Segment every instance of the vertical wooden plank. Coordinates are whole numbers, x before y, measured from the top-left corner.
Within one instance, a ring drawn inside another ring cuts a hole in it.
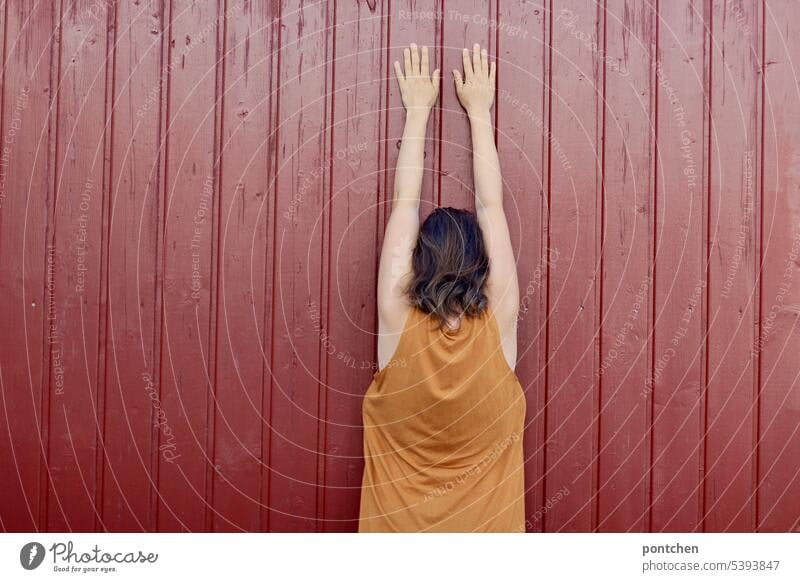
[[[53,39],[52,8],[48,3],[29,1],[15,3],[5,2],[2,7],[3,23],[0,41],[5,33],[2,78],[2,109],[0,113],[0,262],[5,268],[0,281],[0,328],[6,331],[0,335],[0,472],[4,477],[0,493],[0,528],[4,531],[37,531],[42,524],[43,509],[38,501],[40,488],[47,488],[47,476],[39,471],[45,452],[41,439],[43,390],[48,388],[46,363],[50,349],[58,350],[62,329],[50,334],[53,295],[47,288],[48,260],[46,233],[48,218],[48,185],[50,62]]]
[[[650,399],[645,387],[649,369],[649,331],[652,284],[651,276],[653,148],[654,133],[650,127],[653,115],[652,50],[655,45],[655,5],[628,0],[608,0],[606,5],[605,96],[605,120],[603,162],[604,228],[602,264],[602,317],[599,371],[600,379],[600,415],[598,497],[598,530],[613,532],[646,531]]]
[[[452,69],[459,69],[463,72],[461,51],[465,47],[472,51],[473,44],[477,42],[492,54],[496,54],[496,44],[497,0],[463,0],[457,3],[442,3],[442,15],[439,20],[441,29],[442,62],[446,64],[442,69],[446,80],[443,84],[444,90],[441,97],[442,108],[440,120],[440,139],[438,189],[438,206],[475,209],[475,198],[472,168],[472,152],[469,123],[453,88]]]
[[[754,397],[757,385],[757,370],[752,348],[756,339],[756,322],[758,299],[756,283],[758,207],[758,162],[760,155],[760,110],[758,101],[760,89],[761,44],[759,16],[756,3],[713,0],[711,15],[711,39],[710,101],[711,109],[709,197],[708,371],[703,530],[714,532],[727,531],[748,532],[755,522],[755,497],[752,493],[755,458],[752,453],[757,437],[754,433],[756,413]]]
[[[329,205],[325,213],[330,222],[324,280],[327,287],[327,321],[321,321],[319,326],[329,338],[324,349],[325,373],[322,379],[326,394],[324,412],[324,475],[322,513],[324,531],[356,531],[363,466],[362,420],[361,415],[363,395],[375,370],[375,331],[377,324],[375,309],[375,293],[380,246],[376,245],[378,218],[383,215],[380,205],[383,179],[380,148],[385,121],[384,96],[390,70],[385,67],[386,58],[394,56],[383,47],[385,27],[382,4],[338,3],[336,13],[333,73],[336,83],[331,89],[333,102],[331,150]],[[426,39],[417,38],[421,46]]]
[[[244,4],[239,11],[227,17],[225,26],[224,83],[220,182],[220,248],[219,297],[216,335],[217,349],[217,393],[215,413],[214,531],[257,531],[260,527],[261,443],[262,429],[261,402],[263,374],[264,296],[266,260],[266,188],[269,178],[264,161],[269,124],[269,41],[272,4]]]
[[[160,124],[162,29],[163,14],[160,2],[153,0],[142,4],[117,3],[116,38],[113,55],[114,74],[113,123],[109,196],[111,200],[109,219],[107,348],[102,520],[109,531],[153,531],[155,527],[148,493],[156,479],[152,457],[154,424],[161,430],[172,430],[157,395],[156,340],[157,245],[162,198],[159,186]]]
[[[97,485],[97,436],[99,428],[98,391],[102,233],[103,219],[103,176],[105,123],[107,6],[95,7],[88,1],[63,4],[60,29],[61,39],[57,116],[55,120],[58,139],[56,146],[53,242],[56,251],[54,276],[55,316],[62,333],[58,352],[51,350],[50,367],[50,431],[48,465],[51,481],[48,497],[47,528],[52,531],[91,531],[95,530]]]
[[[269,523],[271,531],[315,531],[319,526],[317,501],[321,358],[328,340],[317,325],[327,317],[322,305],[322,266],[325,229],[322,220],[328,191],[324,179],[330,159],[327,138],[327,95],[331,88],[326,81],[330,64],[328,35],[333,6],[322,2],[307,4],[293,0],[282,4],[279,77],[278,150],[276,177],[276,218],[274,255],[276,263],[271,311],[273,342],[270,425],[272,429],[270,459]]]
[[[441,69],[442,76],[438,106],[432,112],[427,129],[424,158],[425,165],[419,215],[422,220],[438,206],[439,166],[445,95],[454,90],[451,63],[444,65],[441,38],[442,0],[433,0],[422,9],[412,0],[400,0],[388,3],[387,12],[386,61],[388,65],[385,75],[386,89],[386,139],[382,146],[383,174],[385,178],[384,197],[380,199],[380,208],[384,223],[378,225],[379,233],[377,244],[381,244],[384,225],[391,213],[391,201],[394,195],[395,169],[405,122],[404,108],[393,68],[393,61],[403,62],[403,50],[413,42],[421,46],[428,46],[432,67]]]
[[[160,388],[159,400],[165,421],[158,433],[158,481],[159,497],[157,525],[159,531],[202,531],[206,528],[207,477],[209,424],[209,399],[213,389],[209,368],[213,254],[215,234],[216,177],[215,172],[215,117],[218,16],[217,3],[198,3],[187,0],[173,0],[170,9],[168,76],[167,140],[166,149],[163,265],[164,275],[162,310]]]
[[[560,258],[550,269],[549,294],[548,358],[545,467],[545,500],[553,499],[565,488],[570,491],[543,516],[546,531],[590,531],[594,526],[596,434],[597,395],[595,329],[597,322],[596,276],[598,267],[598,241],[601,194],[599,187],[600,104],[603,90],[602,67],[593,46],[603,46],[601,21],[596,2],[581,0],[567,0],[551,5],[551,120],[549,204],[550,210],[550,247]],[[569,162],[567,168],[558,162],[558,148]]]
[[[705,64],[704,43],[707,23],[704,14],[704,3],[692,0],[659,3],[658,42],[656,69],[657,95],[657,144],[656,237],[654,283],[653,369],[648,387],[652,392],[652,464],[650,502],[652,531],[693,531],[701,521],[704,414],[704,348],[706,279],[704,274],[706,212],[705,207],[705,183],[707,159],[705,153]]]
[[[497,51],[492,56],[498,62],[497,91],[495,104],[498,149],[504,183],[504,204],[516,257],[520,287],[520,311],[517,325],[518,355],[516,371],[525,390],[527,402],[527,413],[525,435],[526,506],[528,531],[542,531],[542,518],[546,509],[543,499],[544,459],[544,406],[545,288],[550,261],[558,260],[545,249],[547,208],[544,200],[546,173],[544,145],[548,128],[545,113],[545,63],[548,49],[545,40],[546,6],[520,1],[500,3],[498,18]]]
[[[275,293],[277,265],[276,250],[278,246],[277,231],[279,220],[277,215],[278,199],[277,169],[279,162],[279,138],[280,69],[281,63],[282,21],[283,7],[280,2],[274,1],[270,3],[272,17],[268,25],[268,50],[267,59],[269,70],[267,103],[270,129],[264,137],[266,150],[264,162],[268,178],[265,204],[259,208],[259,220],[264,220],[266,236],[264,242],[266,261],[263,290],[263,322],[260,346],[263,364],[261,404],[261,463],[259,497],[259,527],[261,531],[271,531],[270,518],[272,514],[269,503],[273,475],[272,464],[272,443],[275,433],[271,421],[272,415],[274,355],[274,316],[273,309]]]
[[[796,357],[800,348],[800,334],[798,324],[800,297],[800,209],[800,174],[797,169],[800,158],[800,137],[797,132],[800,122],[800,98],[795,73],[800,57],[800,21],[797,17],[797,3],[784,0],[765,4],[764,37],[763,196],[762,227],[763,260],[760,326],[756,349],[760,356],[760,379],[759,418],[757,531],[777,532],[800,531],[800,472],[796,466],[800,454],[800,426],[797,419],[800,412],[800,360]]]

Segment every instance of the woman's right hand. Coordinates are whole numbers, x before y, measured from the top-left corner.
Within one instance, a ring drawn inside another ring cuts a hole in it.
[[[421,58],[416,44],[412,43],[409,48],[404,49],[404,71],[398,61],[395,61],[394,66],[400,89],[403,103],[409,113],[414,112],[422,112],[427,114],[435,103],[438,96],[440,83],[439,69],[434,70],[432,77],[429,73],[429,57],[427,47],[422,47]]]

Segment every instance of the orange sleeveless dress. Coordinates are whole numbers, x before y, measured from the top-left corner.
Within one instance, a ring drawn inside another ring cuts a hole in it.
[[[361,492],[359,532],[525,532],[523,448],[523,433],[526,405],[522,386],[504,356],[498,324],[490,308],[476,318],[463,317],[458,330],[439,330],[434,317],[412,306],[393,358],[384,368],[376,372],[363,400],[365,466]]]

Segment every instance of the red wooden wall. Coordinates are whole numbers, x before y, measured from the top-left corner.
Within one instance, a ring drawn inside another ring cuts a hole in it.
[[[459,48],[478,40],[500,61],[495,115],[511,233],[518,253],[522,301],[517,371],[527,391],[526,463],[528,531],[800,531],[800,332],[800,6],[792,0],[472,0],[310,1],[224,0],[6,0],[1,4],[2,90],[0,137],[0,526],[4,531],[351,531],[356,528],[361,474],[361,400],[375,365],[377,263],[404,116],[390,64],[410,41],[429,45],[446,76],[440,101],[430,124],[422,207],[474,206],[467,122],[453,92],[450,71],[460,63]]]

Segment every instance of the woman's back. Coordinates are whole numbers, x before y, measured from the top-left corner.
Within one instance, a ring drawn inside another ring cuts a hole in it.
[[[365,468],[362,491],[359,531],[524,531],[524,489],[522,436],[525,414],[525,395],[503,352],[498,325],[490,308],[475,318],[463,318],[458,330],[439,329],[437,320],[417,308],[412,308],[392,360],[375,374],[363,402]]]

